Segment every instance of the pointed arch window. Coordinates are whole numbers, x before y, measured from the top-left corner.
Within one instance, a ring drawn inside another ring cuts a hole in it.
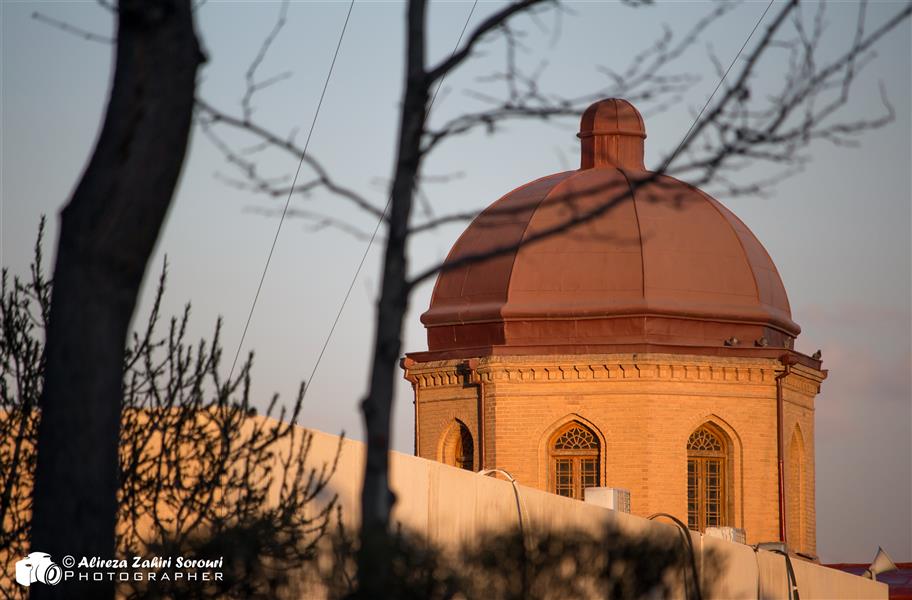
[[[600,449],[598,440],[592,431],[578,423],[572,422],[557,431],[550,444],[551,480],[552,491],[557,494],[582,500],[584,488],[599,486],[599,453]]]
[[[787,507],[787,532],[788,540],[794,549],[805,552],[806,513],[806,501],[804,475],[805,456],[803,438],[800,429],[797,425],[793,431],[788,450]]]
[[[728,485],[728,446],[722,434],[709,425],[703,425],[691,434],[687,443],[687,490],[688,526],[691,530],[702,531],[707,527],[723,526],[727,524]]]
[[[474,471],[474,444],[472,436],[467,426],[458,419],[448,430],[443,441],[441,462],[467,470]]]

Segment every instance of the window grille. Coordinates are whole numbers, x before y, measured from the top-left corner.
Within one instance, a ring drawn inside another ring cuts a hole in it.
[[[718,434],[706,426],[702,426],[692,433],[687,442],[687,491],[688,527],[693,530],[703,531],[708,527],[726,526],[727,501],[728,499],[726,461],[726,445]]]
[[[599,443],[593,432],[578,424],[572,423],[560,431],[553,439],[550,449],[552,473],[552,489],[556,494],[583,500],[583,490],[588,487],[596,487],[600,486],[599,469]]]

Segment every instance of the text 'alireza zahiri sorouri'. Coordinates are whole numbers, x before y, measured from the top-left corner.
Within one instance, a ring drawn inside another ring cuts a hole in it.
[[[63,572],[63,580],[88,581],[223,581],[223,557],[206,559],[180,556],[174,557],[155,556],[151,557],[136,556],[120,559],[107,559],[100,557],[81,557],[77,562],[72,556],[66,556],[63,561],[64,567],[71,567]]]

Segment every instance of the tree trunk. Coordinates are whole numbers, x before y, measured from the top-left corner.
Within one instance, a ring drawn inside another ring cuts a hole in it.
[[[425,125],[429,83],[425,70],[425,0],[410,0],[408,7],[407,59],[405,92],[401,110],[397,160],[391,195],[391,205],[380,298],[377,307],[376,330],[368,395],[361,404],[366,430],[367,452],[361,502],[361,547],[358,560],[358,583],[360,598],[384,598],[385,585],[390,574],[388,550],[390,515],[395,499],[389,485],[390,423],[398,361],[401,350],[401,332],[408,301],[406,246],[409,220],[421,155],[420,144]]]
[[[190,0],[125,0],[119,5],[115,71],[103,127],[90,161],[68,204],[62,209],[46,348],[47,359],[39,428],[31,549],[48,553],[59,565],[64,555],[113,558],[119,472],[118,449],[125,344],[143,276],[168,209],[182,167],[191,126],[197,69],[204,59],[195,34]],[[33,597],[113,598],[114,582],[79,584],[65,581],[56,586],[33,585]]]

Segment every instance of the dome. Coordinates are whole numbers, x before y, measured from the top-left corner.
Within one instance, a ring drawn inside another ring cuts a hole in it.
[[[545,176],[511,191],[484,210],[469,226],[451,250],[433,292],[429,310],[421,316],[427,329],[429,353],[441,358],[495,354],[571,354],[622,351],[649,351],[723,354],[748,349],[790,349],[801,328],[792,320],[787,296],[779,274],[765,249],[744,223],[718,201],[684,182],[643,169],[644,122],[639,112],[627,101],[611,99],[598,102],[585,111],[581,123],[581,169]],[[491,254],[483,261],[469,259]]]

